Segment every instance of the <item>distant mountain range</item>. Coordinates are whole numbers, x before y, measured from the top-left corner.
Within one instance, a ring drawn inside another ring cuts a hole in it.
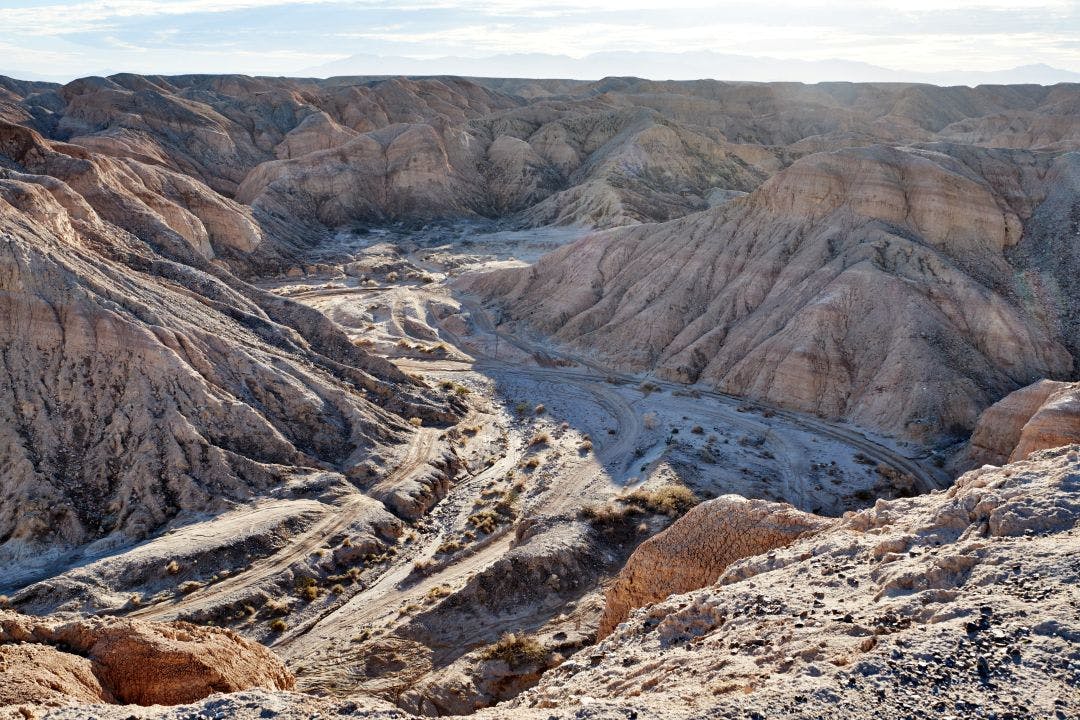
[[[570,56],[538,53],[505,54],[479,58],[455,56],[428,58],[358,54],[324,64],[299,69],[290,75],[303,77],[366,76],[406,75],[412,76],[453,75],[473,77],[593,80],[615,76],[630,76],[658,80],[713,79],[739,81],[816,83],[830,81],[871,82],[914,82],[946,86],[992,84],[1035,84],[1080,83],[1080,73],[1043,64],[1033,64],[999,70],[920,72],[891,69],[867,63],[834,59],[814,61],[747,56],[701,51],[682,53],[644,52],[604,52],[576,58]],[[19,69],[0,68],[0,75],[24,80],[66,83],[74,76],[50,75]],[[87,70],[82,76],[108,76],[116,70]]]
[[[1080,74],[1043,64],[1034,64],[1004,70],[921,72],[895,70],[861,62],[838,60],[807,61],[735,55],[703,51],[682,53],[642,52],[602,52],[580,58],[539,53],[498,55],[484,58],[455,57],[423,58],[361,54],[300,70],[299,75],[318,77],[350,75],[460,75],[478,77],[555,78],[594,80],[610,76],[632,76],[660,80],[684,80],[710,78],[723,80],[815,82],[832,81],[872,82],[918,82],[945,86],[991,84],[1051,84],[1080,81]]]

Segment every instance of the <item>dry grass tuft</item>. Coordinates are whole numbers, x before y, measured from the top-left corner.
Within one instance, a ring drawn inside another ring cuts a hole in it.
[[[698,500],[691,490],[681,485],[665,485],[654,490],[637,489],[619,499],[624,503],[637,506],[655,513],[659,513],[674,517],[681,516],[697,504]]]
[[[505,662],[512,668],[517,668],[529,665],[541,665],[545,663],[547,658],[547,651],[540,642],[531,636],[519,633],[506,633],[495,643],[484,649],[482,656],[485,660],[501,660]]]

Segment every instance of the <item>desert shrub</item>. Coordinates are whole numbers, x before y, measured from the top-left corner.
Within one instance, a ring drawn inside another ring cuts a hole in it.
[[[414,416],[409,418],[408,422],[410,426],[417,427],[422,427],[422,419]]]
[[[535,637],[519,633],[505,633],[498,641],[484,649],[481,656],[486,660],[501,660],[507,663],[510,667],[515,668],[531,665],[541,665],[547,660],[547,651]]]
[[[549,435],[545,432],[540,432],[533,435],[529,442],[529,447],[534,447],[548,444],[550,440]]]
[[[430,589],[426,594],[425,597],[429,603],[448,596],[452,594],[452,589],[447,585],[440,585]]]
[[[639,390],[646,396],[652,393],[661,389],[659,385],[646,381],[639,386]]]
[[[691,434],[701,435],[704,434],[704,430],[702,426],[696,425],[691,428]]]
[[[166,572],[170,575],[176,575],[180,572],[181,568],[180,564],[175,560],[171,560],[166,567]]]
[[[334,594],[341,594],[345,592],[344,586],[340,584],[335,584],[331,587],[330,592]]]
[[[180,583],[177,587],[178,591],[184,594],[190,593],[203,587],[203,583],[193,580]]]
[[[624,503],[637,506],[655,513],[661,513],[673,517],[679,517],[697,504],[697,499],[691,490],[681,485],[665,485],[655,490],[636,489],[621,499]]]
[[[479,531],[488,535],[496,529],[498,522],[498,516],[492,509],[486,509],[473,514],[468,518],[468,522]]]
[[[540,462],[538,458],[534,456],[529,458],[522,463],[521,467],[528,470],[534,470],[539,466]]]
[[[287,615],[289,612],[289,603],[287,599],[266,599],[262,609],[272,616],[278,616]]]
[[[609,503],[600,505],[585,505],[579,511],[578,516],[586,520],[596,527],[608,527],[620,524],[627,516],[641,512],[638,508],[617,503]]]
[[[458,540],[449,540],[443,542],[436,550],[436,554],[451,554],[460,550],[463,546]]]
[[[593,450],[593,444],[591,440],[587,439],[580,444],[578,449],[581,453],[586,454]]]
[[[281,618],[275,618],[270,624],[270,628],[273,632],[278,633],[284,632],[287,628],[287,623]]]
[[[534,409],[534,415],[542,415],[546,412],[546,408],[544,404],[537,404]]]

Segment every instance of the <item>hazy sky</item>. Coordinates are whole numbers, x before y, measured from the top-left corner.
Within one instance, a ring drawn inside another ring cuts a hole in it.
[[[607,0],[434,0],[414,2],[406,0],[0,0],[0,71],[71,77],[106,72],[232,72],[286,74],[354,54],[436,57],[450,55],[481,57],[502,53],[537,52],[580,56],[599,51],[644,50],[674,52],[694,50],[783,58],[855,60],[903,70],[995,70],[1035,62],[1080,72],[1080,0],[942,0],[797,2],[781,0],[742,0],[735,2]]]

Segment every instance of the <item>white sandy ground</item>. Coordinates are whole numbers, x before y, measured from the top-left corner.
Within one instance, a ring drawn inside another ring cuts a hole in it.
[[[339,236],[339,245],[325,251],[319,276],[281,278],[266,287],[322,310],[368,348],[433,384],[450,383],[467,389],[472,414],[450,432],[422,427],[399,457],[386,459],[394,469],[374,487],[316,487],[318,501],[304,495],[304,480],[279,499],[255,501],[216,518],[199,518],[136,547],[85,559],[59,577],[22,591],[30,609],[126,612],[151,619],[186,618],[224,623],[275,648],[297,675],[300,689],[328,694],[368,691],[401,700],[431,678],[468,676],[478,666],[475,652],[457,659],[462,650],[481,648],[503,632],[529,629],[550,638],[587,639],[601,608],[598,586],[575,597],[537,591],[473,628],[451,627],[419,635],[411,621],[420,613],[476,589],[502,560],[525,552],[516,538],[533,520],[545,519],[549,540],[580,554],[582,523],[575,518],[582,506],[603,503],[631,488],[677,482],[688,485],[701,499],[731,493],[790,502],[798,508],[831,515],[867,505],[906,482],[913,491],[943,485],[947,479],[929,462],[926,450],[900,445],[848,426],[778,409],[758,406],[709,391],[610,372],[532,339],[497,329],[491,311],[451,290],[452,277],[464,271],[529,260],[581,235],[577,229],[477,233],[468,226],[429,229],[403,239],[403,230]],[[465,466],[446,496],[419,520],[400,522],[373,499],[416,484],[451,443]],[[308,602],[296,598],[293,583],[305,576],[330,573],[345,538],[372,549],[359,577]],[[488,535],[473,528],[470,516],[507,496],[515,515]],[[287,631],[271,631],[266,600],[285,600]],[[457,553],[436,553],[447,542],[461,543]],[[461,647],[439,650],[440,634]],[[163,570],[172,558],[182,566],[176,575]],[[450,596],[434,603],[432,593]],[[522,467],[532,457],[537,467]]]

